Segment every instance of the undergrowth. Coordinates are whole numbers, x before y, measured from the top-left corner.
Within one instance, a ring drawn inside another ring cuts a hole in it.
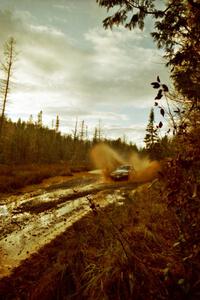
[[[180,234],[175,246],[180,249],[183,264],[186,274],[186,276],[182,282],[182,288],[185,290],[186,294],[191,296],[191,299],[199,299],[200,295],[200,201],[200,129],[197,127],[189,132],[177,137],[177,153],[174,159],[170,161],[165,167],[163,171],[164,177],[163,199],[174,212],[179,221],[180,227]]]
[[[27,185],[36,184],[41,183],[45,179],[54,176],[61,176],[72,175],[69,167],[65,162],[60,164],[42,164],[20,165],[0,165],[0,192],[12,192],[17,189],[21,188]]]

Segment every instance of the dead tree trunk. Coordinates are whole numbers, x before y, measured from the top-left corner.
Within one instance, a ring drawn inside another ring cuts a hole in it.
[[[14,38],[10,38],[6,43],[4,47],[4,56],[5,62],[3,63],[1,63],[1,67],[5,75],[5,79],[2,80],[2,85],[1,92],[3,96],[3,100],[2,111],[0,119],[0,138],[1,140],[3,126],[5,117],[5,111],[8,98],[9,89],[10,85],[10,80],[12,73],[12,69],[15,57],[15,53],[14,49],[15,45],[16,42],[15,42]]]

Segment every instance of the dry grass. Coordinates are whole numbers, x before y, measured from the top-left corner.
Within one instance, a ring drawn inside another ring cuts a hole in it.
[[[68,165],[64,163],[59,163],[61,164],[40,165],[42,164],[20,165],[0,165],[0,192],[11,192],[15,190],[31,184],[36,184],[40,183],[45,179],[54,176],[58,176],[71,175],[71,172]]]
[[[157,191],[151,192],[146,185],[142,190],[134,194],[128,194],[126,206],[114,209],[112,206],[108,211],[98,212],[91,225],[91,221],[83,228],[88,234],[80,237],[80,232],[77,236],[84,259],[87,263],[81,278],[84,286],[83,293],[79,297],[85,297],[82,299],[114,299],[118,300],[125,299],[172,299],[174,295],[169,296],[168,285],[177,285],[178,291],[178,280],[186,275],[179,259],[178,250],[173,248],[173,245],[178,238],[179,230],[178,223],[172,212],[168,210],[165,204],[160,202]],[[77,233],[80,229],[75,228]]]

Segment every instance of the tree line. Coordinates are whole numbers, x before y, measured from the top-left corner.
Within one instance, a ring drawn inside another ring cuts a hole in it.
[[[90,166],[90,159],[89,154],[92,147],[99,142],[105,142],[118,151],[126,153],[133,151],[138,151],[137,146],[132,144],[128,144],[123,140],[119,138],[115,140],[104,139],[99,131],[95,127],[93,138],[89,139],[86,132],[87,128],[82,120],[80,129],[78,129],[78,125],[76,121],[75,129],[72,134],[61,134],[58,129],[59,127],[59,119],[57,116],[57,123],[55,128],[53,129],[46,127],[42,124],[42,112],[39,112],[37,122],[33,123],[31,115],[27,122],[23,121],[20,119],[16,122],[6,119],[4,121],[4,129],[2,133],[0,145],[0,164],[19,164],[42,163],[46,163],[67,162],[72,166]]]

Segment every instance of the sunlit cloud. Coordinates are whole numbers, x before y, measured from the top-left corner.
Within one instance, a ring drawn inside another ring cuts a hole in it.
[[[15,119],[18,117],[27,118],[31,113],[36,115],[38,111],[43,110],[46,122],[50,125],[52,117],[57,114],[61,116],[61,127],[63,131],[71,131],[70,125],[76,117],[87,121],[92,130],[101,118],[105,125],[106,134],[113,136],[127,134],[129,135],[134,117],[134,108],[143,110],[152,107],[155,95],[149,83],[159,74],[163,81],[168,81],[168,74],[160,53],[152,44],[147,31],[129,31],[119,27],[112,31],[103,29],[99,24],[94,24],[94,15],[98,15],[99,9],[89,2],[85,6],[85,11],[79,9],[79,2],[68,5],[62,1],[52,1],[46,2],[46,17],[50,19],[54,16],[60,20],[56,23],[49,22],[44,23],[36,10],[21,8],[18,0],[19,6],[11,12],[2,8],[0,3],[0,43],[1,47],[9,36],[14,36],[17,42],[18,59],[16,63],[13,79],[13,87],[10,94],[11,104],[8,108],[7,114]],[[64,10],[72,15],[76,13],[76,18],[86,22],[91,22],[91,27],[85,31],[79,22],[75,22],[74,26],[82,38],[78,41],[72,29],[60,27],[60,21],[69,21],[63,12]],[[89,21],[86,12],[93,9],[93,16]],[[148,116],[140,121],[144,131]],[[5,9],[7,3],[3,1]],[[70,121],[66,124],[66,118]],[[138,134],[142,132],[137,129]]]

